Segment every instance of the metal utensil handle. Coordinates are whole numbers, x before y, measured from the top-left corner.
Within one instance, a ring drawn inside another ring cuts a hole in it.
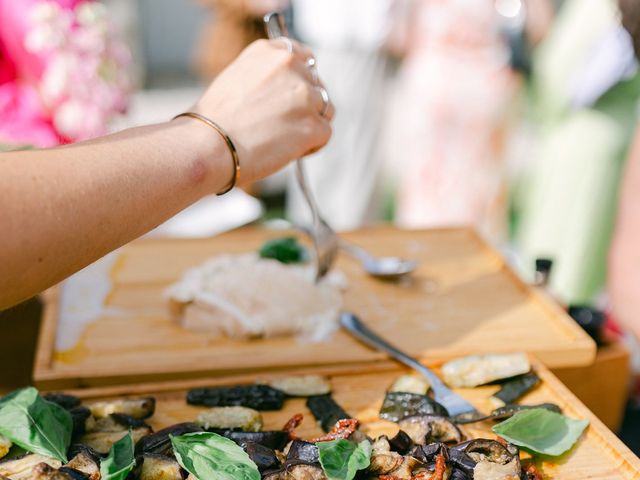
[[[320,267],[321,255],[318,234],[320,227],[320,216],[318,207],[309,185],[302,159],[298,159],[295,166],[296,178],[301,191],[305,198],[312,214],[313,230],[312,238],[316,257],[316,271],[320,273]],[[264,16],[263,20],[268,38],[272,39],[276,39],[289,36],[284,18],[279,12],[273,12]]]
[[[437,375],[414,358],[403,352],[387,342],[373,332],[367,327],[353,314],[343,313],[341,316],[341,324],[351,332],[364,343],[381,350],[385,351],[390,356],[400,362],[418,371],[426,377],[431,383],[433,387],[445,386]]]

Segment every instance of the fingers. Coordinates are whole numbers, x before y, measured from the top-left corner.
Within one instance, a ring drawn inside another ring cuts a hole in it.
[[[329,97],[327,90],[323,86],[319,85],[320,86],[315,86],[310,94],[312,106],[313,110],[326,120],[330,121],[333,119],[335,112],[335,108]]]

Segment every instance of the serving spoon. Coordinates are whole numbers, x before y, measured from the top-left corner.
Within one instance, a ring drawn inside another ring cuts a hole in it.
[[[439,377],[430,369],[414,358],[390,344],[372,331],[359,319],[352,313],[345,312],[341,314],[340,319],[341,326],[354,337],[369,346],[386,353],[392,358],[418,372],[428,380],[434,393],[435,400],[446,408],[451,418],[459,417],[467,419],[481,416],[475,407],[462,397],[449,389]]]
[[[408,260],[393,256],[375,257],[364,249],[356,245],[341,240],[339,246],[344,251],[349,254],[360,262],[367,273],[372,276],[384,280],[396,280],[413,272],[418,267],[418,262],[414,260]]]

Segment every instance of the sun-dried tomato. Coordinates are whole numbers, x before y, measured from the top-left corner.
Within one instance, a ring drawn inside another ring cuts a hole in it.
[[[292,416],[285,424],[282,429],[289,434],[289,440],[295,440],[300,438],[295,433],[295,429],[299,427],[302,422],[304,417],[302,413],[297,413]]]
[[[543,476],[542,474],[533,463],[530,463],[523,467],[527,480],[543,480]]]
[[[317,442],[329,441],[339,439],[346,439],[357,429],[358,423],[358,419],[343,419],[338,421],[330,431],[324,435],[323,435],[309,441],[314,443]]]

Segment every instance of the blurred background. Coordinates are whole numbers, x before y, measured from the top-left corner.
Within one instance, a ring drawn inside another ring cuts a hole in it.
[[[320,74],[337,108],[332,141],[324,150],[305,159],[312,185],[326,219],[339,231],[390,221],[407,229],[471,225],[501,249],[524,278],[539,282],[597,336],[604,336],[607,302],[605,291],[607,253],[613,230],[620,180],[636,124],[640,79],[632,38],[623,25],[618,3],[613,0],[112,0],[97,2],[65,0],[15,0],[3,6],[5,12],[32,22],[2,23],[0,45],[0,143],[4,149],[51,145],[79,140],[136,125],[165,121],[192,105],[209,82],[252,41],[263,36],[261,18],[268,10],[286,10],[292,34],[314,48]],[[205,199],[158,229],[153,235],[208,236],[249,222],[281,218],[304,224],[309,215],[288,170],[242,192]],[[622,437],[638,450],[638,404],[631,400]]]

